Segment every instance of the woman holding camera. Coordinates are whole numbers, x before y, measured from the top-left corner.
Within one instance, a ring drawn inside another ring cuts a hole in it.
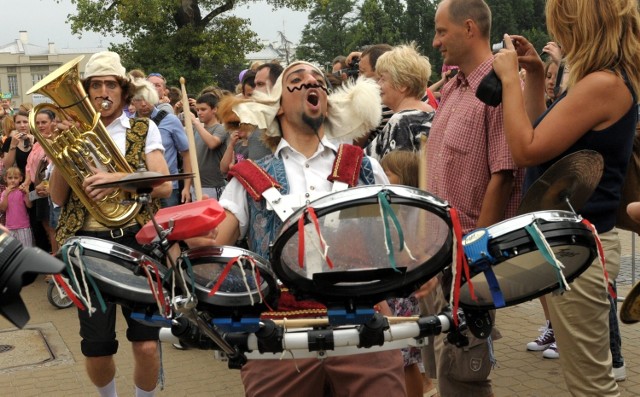
[[[24,176],[28,156],[33,146],[33,142],[34,138],[29,129],[29,113],[24,111],[19,111],[13,115],[15,127],[16,129],[12,131],[5,141],[2,149],[5,154],[3,158],[4,169],[7,169],[15,164]]]
[[[603,178],[579,214],[592,222],[600,234],[610,279],[614,281],[619,269],[620,243],[614,226],[637,120],[637,95],[640,90],[640,75],[636,67],[640,62],[640,17],[636,0],[548,0],[546,6],[547,25],[550,33],[561,46],[570,67],[566,91],[547,109],[544,100],[544,67],[535,49],[524,37],[505,35],[506,48],[495,57],[494,68],[503,85],[504,128],[508,144],[517,164],[528,167],[525,189],[556,161],[568,154],[584,149],[597,150],[604,158]],[[613,374],[609,340],[607,287],[602,266],[597,259],[586,271],[571,284],[571,289],[560,296],[550,296],[547,300],[558,346],[561,351],[560,361],[569,391],[575,395],[615,396],[619,394]],[[518,75],[518,64],[527,70],[527,79],[522,92]]]

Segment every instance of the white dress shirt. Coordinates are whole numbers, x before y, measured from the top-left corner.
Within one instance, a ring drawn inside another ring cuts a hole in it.
[[[337,147],[324,137],[312,157],[307,158],[289,145],[283,137],[273,155],[283,160],[289,186],[289,195],[296,195],[302,198],[300,202],[317,199],[331,192],[334,184],[326,179],[331,173],[337,151]],[[244,237],[247,233],[249,220],[249,213],[246,190],[234,177],[227,185],[219,201],[222,207],[234,214],[238,220],[240,229],[240,238]],[[370,158],[376,184],[388,184],[389,182],[380,164],[374,159]]]

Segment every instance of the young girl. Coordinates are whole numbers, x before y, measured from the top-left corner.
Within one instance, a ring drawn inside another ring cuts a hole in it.
[[[33,238],[28,216],[27,209],[31,207],[31,203],[28,198],[28,187],[21,184],[24,179],[23,175],[19,168],[14,166],[7,169],[5,177],[6,189],[0,196],[0,210],[5,211],[6,217],[6,227],[11,231],[12,235],[22,243],[23,247],[29,247],[33,246]]]
[[[405,150],[394,150],[385,155],[381,161],[381,165],[391,184],[396,184],[414,187],[418,187],[419,179],[419,153]],[[405,380],[407,388],[407,397],[413,397],[432,396],[437,394],[437,390],[432,383],[430,377],[421,375],[422,369],[422,364],[421,349],[414,347],[402,348],[403,357],[405,366]],[[418,302],[413,295],[408,298],[393,298],[387,300],[393,315],[402,316],[411,316],[420,314],[419,309]]]

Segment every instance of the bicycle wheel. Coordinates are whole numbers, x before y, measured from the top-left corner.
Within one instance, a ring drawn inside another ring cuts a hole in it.
[[[58,289],[53,282],[49,282],[47,292],[47,296],[48,300],[53,306],[61,309],[69,307],[73,305],[72,301],[63,291],[61,296]]]

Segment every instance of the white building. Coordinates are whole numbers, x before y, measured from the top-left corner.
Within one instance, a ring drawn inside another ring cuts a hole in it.
[[[20,31],[18,38],[7,44],[0,43],[0,92],[9,92],[13,95],[12,102],[14,107],[18,107],[22,102],[31,102],[35,104],[45,101],[46,98],[39,95],[29,96],[25,94],[33,85],[65,63],[81,55],[86,55],[79,65],[81,73],[90,56],[94,53],[105,50],[105,48],[96,48],[58,49],[51,41],[46,47],[29,43],[28,31]]]

